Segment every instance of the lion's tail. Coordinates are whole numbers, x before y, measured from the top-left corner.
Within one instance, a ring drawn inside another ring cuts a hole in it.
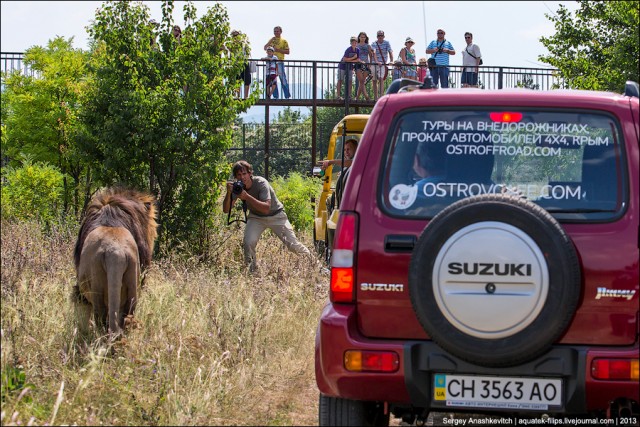
[[[123,288],[123,282],[127,281],[125,276],[128,270],[127,254],[121,251],[107,251],[105,254],[104,264],[107,275],[107,291],[108,299],[107,303],[108,313],[108,325],[110,333],[118,335],[122,332],[122,326],[120,320],[123,316],[123,313],[120,313],[121,301],[121,296]]]

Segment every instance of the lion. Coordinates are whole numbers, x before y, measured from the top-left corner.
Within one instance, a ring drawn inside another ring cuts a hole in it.
[[[74,259],[78,283],[74,287],[74,298],[79,314],[79,325],[82,331],[87,331],[92,312],[97,323],[107,326],[110,337],[120,335],[124,327],[125,317],[133,314],[137,301],[137,289],[142,273],[151,263],[153,249],[157,233],[155,198],[151,195],[122,187],[101,189],[92,199],[88,206],[80,228],[74,251]]]

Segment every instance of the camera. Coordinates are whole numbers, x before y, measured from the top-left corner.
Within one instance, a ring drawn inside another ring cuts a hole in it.
[[[245,188],[245,186],[242,180],[237,180],[233,182],[232,191],[232,196],[233,198],[237,198],[242,192]]]

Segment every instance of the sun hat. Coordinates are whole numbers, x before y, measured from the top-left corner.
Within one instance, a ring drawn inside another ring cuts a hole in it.
[[[411,42],[411,43],[415,43],[413,39],[411,37],[407,37],[405,41],[405,44]]]
[[[266,50],[269,51],[274,51],[274,48],[272,46],[268,46]]]

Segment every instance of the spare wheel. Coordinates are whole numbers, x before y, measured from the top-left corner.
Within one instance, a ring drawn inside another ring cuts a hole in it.
[[[457,357],[476,364],[491,367],[512,366],[534,358],[545,352],[564,333],[574,314],[580,297],[581,281],[580,267],[574,246],[561,226],[548,212],[531,202],[515,196],[487,194],[467,198],[453,203],[433,218],[420,236],[412,255],[409,272],[409,289],[412,306],[425,331],[444,349]]]

